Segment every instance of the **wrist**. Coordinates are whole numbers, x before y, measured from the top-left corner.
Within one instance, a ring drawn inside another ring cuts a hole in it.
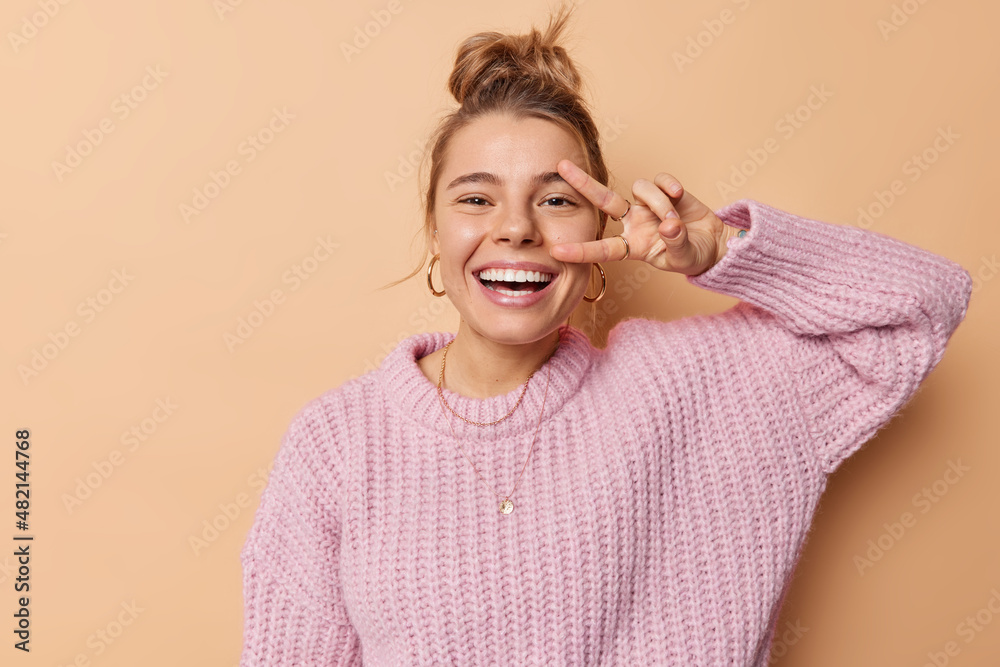
[[[725,255],[728,249],[728,241],[738,230],[730,225],[723,223],[717,246],[716,257],[713,266],[719,262]]]
[[[716,255],[715,260],[709,269],[715,266],[724,257],[728,250],[728,244],[730,239],[745,233],[744,229],[723,223],[716,250]]]

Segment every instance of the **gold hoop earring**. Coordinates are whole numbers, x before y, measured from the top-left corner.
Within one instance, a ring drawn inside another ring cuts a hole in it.
[[[434,264],[440,259],[440,255],[437,254],[432,257],[427,269],[427,284],[432,294],[436,297],[440,297],[446,294],[446,290],[436,291],[432,283],[432,272]]]
[[[601,289],[599,293],[596,297],[589,297],[585,294],[583,298],[586,301],[592,303],[599,301],[604,295],[606,291],[607,281],[605,272],[600,263],[595,263],[600,273],[602,281]]]

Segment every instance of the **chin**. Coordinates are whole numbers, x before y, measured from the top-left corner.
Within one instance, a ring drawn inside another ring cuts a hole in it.
[[[566,292],[567,287],[577,287],[564,282],[569,274],[561,274],[543,290],[539,290],[536,296],[528,295],[522,299],[488,293],[486,287],[477,279],[468,294],[469,298],[461,300],[463,307],[459,310],[464,325],[485,338],[499,344],[510,345],[530,344],[546,338],[559,328],[568,320],[574,309],[570,307],[570,303],[577,303],[582,299],[582,295],[574,301]]]

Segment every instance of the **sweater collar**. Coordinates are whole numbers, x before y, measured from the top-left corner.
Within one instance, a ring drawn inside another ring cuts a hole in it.
[[[454,339],[455,334],[448,332],[431,332],[412,335],[402,341],[385,358],[377,371],[385,394],[405,421],[450,435],[453,428],[456,437],[487,440],[533,433],[538,425],[544,397],[544,413],[541,420],[546,421],[561,410],[564,404],[577,390],[597,351],[583,332],[565,324],[561,329],[559,348],[533,376],[521,404],[511,416],[498,424],[484,427],[466,423],[441,406],[436,384],[425,377],[417,364],[417,360],[435,351]],[[480,422],[490,422],[502,418],[516,402],[523,386],[519,386],[511,392],[483,399],[466,397],[444,388],[443,392],[448,405],[465,418]],[[546,396],[546,376],[548,376],[548,391]]]

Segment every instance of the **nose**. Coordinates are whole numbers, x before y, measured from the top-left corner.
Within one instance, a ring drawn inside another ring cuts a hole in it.
[[[523,210],[510,209],[506,211],[499,211],[492,235],[494,241],[498,243],[508,243],[516,247],[533,245],[541,242],[541,234],[530,206]]]

